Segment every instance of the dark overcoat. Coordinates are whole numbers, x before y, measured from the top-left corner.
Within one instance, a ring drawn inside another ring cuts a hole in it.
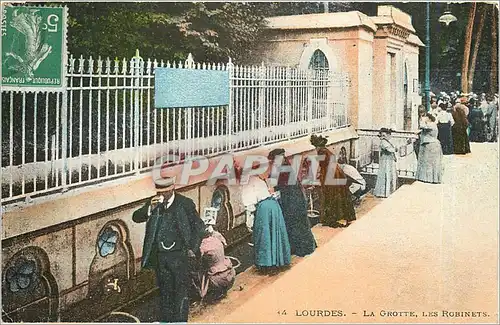
[[[180,250],[185,251],[192,250],[198,257],[200,244],[203,237],[205,226],[198,213],[194,202],[190,199],[175,192],[174,201],[168,209],[155,209],[149,218],[148,213],[150,203],[149,199],[144,206],[133,213],[133,221],[139,223],[146,222],[146,228],[142,256],[142,267],[147,268],[154,269],[157,263],[156,244],[163,243],[168,247],[172,246],[172,250]],[[175,222],[171,223],[160,222],[162,218],[173,218]],[[167,227],[171,227],[174,225],[173,229],[167,229]]]

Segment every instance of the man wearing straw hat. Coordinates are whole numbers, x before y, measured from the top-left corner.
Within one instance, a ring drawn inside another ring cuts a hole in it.
[[[173,179],[155,180],[156,196],[146,202],[144,206],[133,213],[133,221],[137,223],[146,222],[146,230],[143,247],[142,258],[142,267],[156,270],[157,285],[160,291],[160,322],[188,322],[189,302],[188,293],[191,281],[189,271],[189,260],[199,254],[199,249],[204,225],[192,200],[175,192]]]

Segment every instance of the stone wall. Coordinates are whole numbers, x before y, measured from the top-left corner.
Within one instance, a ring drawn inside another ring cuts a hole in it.
[[[8,317],[16,321],[80,321],[94,321],[108,312],[154,290],[155,286],[154,273],[139,268],[145,229],[144,224],[136,224],[131,220],[132,213],[143,205],[154,193],[150,180],[134,180],[118,185],[98,187],[79,193],[67,193],[63,196],[58,196],[41,203],[9,210],[3,215],[3,224],[7,230],[2,241],[2,268],[4,276],[2,284],[3,307]],[[235,242],[244,234],[241,230],[246,220],[239,187],[220,184],[208,187],[203,180],[189,187],[179,188],[178,192],[192,199],[200,212],[211,204],[216,189],[222,197],[222,207],[219,211],[219,225],[229,241]],[[242,159],[248,154],[265,154],[277,147],[283,147],[289,156],[300,155],[314,150],[307,137],[287,142],[238,153],[236,159]],[[326,133],[332,151],[337,155],[344,146],[350,156],[357,135],[353,128],[345,128]],[[16,220],[29,220],[30,214],[32,218],[27,231],[15,226]],[[51,220],[44,220],[43,216],[49,216]]]

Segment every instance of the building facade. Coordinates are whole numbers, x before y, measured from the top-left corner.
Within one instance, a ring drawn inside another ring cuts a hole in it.
[[[389,127],[399,130],[417,129],[417,108],[420,103],[418,84],[418,71],[419,49],[424,45],[416,35],[409,15],[391,6],[379,6],[377,16],[370,17],[358,11],[274,17],[268,18],[266,38],[257,51],[260,55],[255,56],[255,64],[261,59],[265,64],[286,65],[295,67],[332,70],[346,75],[350,82],[347,95],[350,121],[355,128],[372,128]]]

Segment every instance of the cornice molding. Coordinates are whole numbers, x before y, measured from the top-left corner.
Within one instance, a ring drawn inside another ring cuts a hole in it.
[[[381,25],[377,31],[375,35],[375,38],[386,38],[400,40],[406,42],[411,33],[411,32],[404,28],[398,26],[394,24],[389,24],[391,25]]]

